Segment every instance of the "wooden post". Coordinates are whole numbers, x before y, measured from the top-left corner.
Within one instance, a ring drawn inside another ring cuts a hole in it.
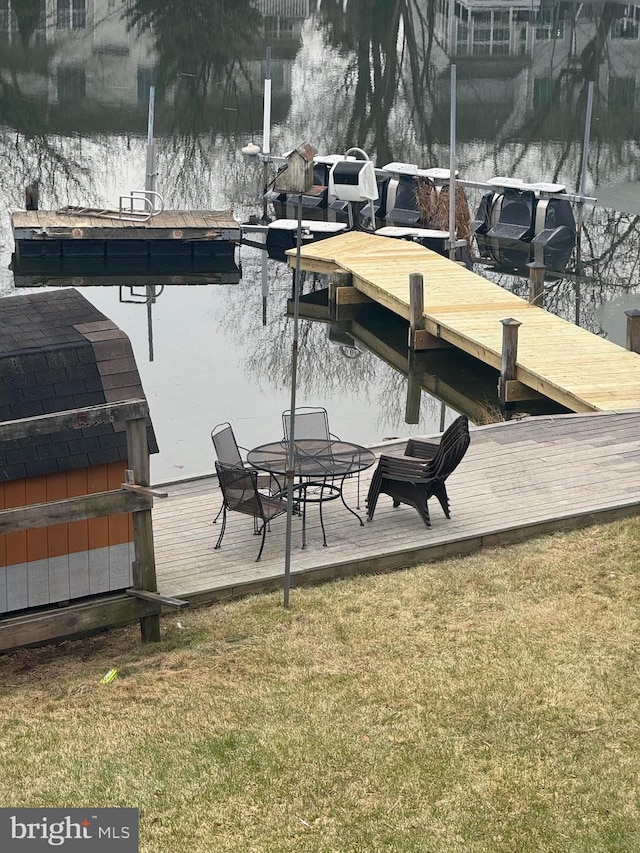
[[[419,422],[423,371],[418,360],[420,358],[414,349],[410,349],[408,355],[407,394],[405,413],[405,422],[408,424],[418,424]]]
[[[529,302],[534,305],[541,307],[544,305],[544,281],[546,266],[541,261],[534,261],[526,265],[530,268],[529,289]]]
[[[39,181],[34,181],[25,187],[25,210],[39,210]]]
[[[640,309],[630,309],[625,312],[627,319],[627,335],[626,346],[628,350],[640,354]]]
[[[149,509],[132,513],[133,521],[135,556],[133,564],[133,589],[157,592],[157,586],[151,510]],[[136,485],[150,487],[150,469],[147,439],[146,418],[136,418],[127,421],[127,447],[129,468],[133,470]],[[160,618],[158,613],[140,618],[141,637],[143,641],[160,641]]]
[[[345,272],[334,272],[330,278],[329,283],[329,291],[328,298],[330,319],[337,319],[337,292],[339,288],[352,286],[352,274]]]
[[[409,332],[409,339],[408,344],[410,349],[415,349],[417,332],[425,330],[424,307],[424,298],[423,275],[419,273],[412,273],[409,278],[409,295],[410,309]]]
[[[518,343],[518,332],[521,322],[511,318],[506,318],[501,321],[503,328],[501,373],[499,387],[499,397],[501,406],[506,406],[506,396],[507,382],[517,378],[517,370],[516,366]]]

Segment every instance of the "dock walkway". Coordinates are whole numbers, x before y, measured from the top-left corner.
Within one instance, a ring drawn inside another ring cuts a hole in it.
[[[307,520],[309,547],[300,549],[300,520],[293,518],[292,585],[366,573],[387,571],[456,554],[470,553],[483,547],[516,542],[537,535],[640,513],[640,411],[536,417],[473,429],[468,453],[447,483],[453,517],[447,521],[435,500],[431,511],[432,529],[425,528],[415,509],[404,505],[394,510],[390,499],[381,495],[373,522],[361,526],[337,501],[326,504],[325,515],[328,547],[323,547],[317,512],[311,511]],[[212,523],[220,505],[220,491],[214,476],[164,486],[170,497],[156,500],[153,518],[159,592],[201,603],[281,588],[283,578],[286,517],[274,519],[260,563],[255,562],[260,540],[252,535],[252,519],[231,512],[221,550],[213,550],[220,528]],[[375,469],[364,472],[360,486],[362,517],[370,478]],[[357,483],[355,477],[344,484],[348,502],[355,507]],[[390,442],[372,449],[401,452],[405,442]]]
[[[574,412],[609,411],[640,408],[640,355],[629,351],[540,308],[456,263],[415,243],[358,232],[350,232],[301,248],[301,269],[324,273],[349,272],[355,288],[369,298],[408,320],[410,315],[409,278],[412,273],[422,273],[424,283],[425,328],[432,334],[500,371],[502,357],[502,319],[513,318],[520,321],[516,380]],[[287,253],[291,267],[295,265],[295,249]]]

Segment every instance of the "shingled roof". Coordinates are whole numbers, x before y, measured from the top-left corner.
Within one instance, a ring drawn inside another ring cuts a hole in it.
[[[74,289],[55,290],[0,298],[0,422],[136,398],[145,398],[130,341],[126,334]],[[0,479],[10,480],[118,461],[127,459],[126,432],[123,422],[51,434],[0,442]],[[149,452],[159,451],[150,420],[147,429]]]

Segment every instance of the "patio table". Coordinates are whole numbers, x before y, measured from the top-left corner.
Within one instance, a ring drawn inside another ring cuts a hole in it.
[[[294,441],[293,454],[293,472],[299,479],[294,488],[301,507],[302,521],[302,548],[306,547],[306,503],[318,503],[320,520],[323,537],[323,546],[327,545],[322,508],[324,502],[339,498],[346,509],[364,526],[362,519],[354,509],[348,505],[344,497],[343,486],[346,477],[371,467],[375,461],[375,454],[367,448],[354,443],[336,440],[316,439],[299,439]],[[289,441],[282,440],[258,446],[247,453],[247,461],[256,468],[274,474],[287,475],[289,460]]]

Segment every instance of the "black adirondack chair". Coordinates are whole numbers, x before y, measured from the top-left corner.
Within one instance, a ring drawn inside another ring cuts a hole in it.
[[[260,560],[264,546],[268,527],[271,520],[287,511],[287,501],[280,497],[264,495],[258,489],[258,474],[256,470],[246,468],[241,465],[228,465],[216,461],[215,465],[219,484],[223,495],[222,516],[222,527],[215,548],[219,550],[226,528],[227,511],[237,512],[254,518],[254,534],[262,536],[260,547],[256,561]]]
[[[382,455],[372,478],[367,499],[367,513],[369,521],[373,519],[379,495],[383,492],[392,498],[394,508],[403,503],[414,506],[427,527],[431,526],[428,504],[429,497],[437,497],[446,517],[450,519],[450,507],[445,481],[459,464],[465,454],[470,442],[467,419],[462,415],[443,435],[438,444],[411,439],[403,456]]]

